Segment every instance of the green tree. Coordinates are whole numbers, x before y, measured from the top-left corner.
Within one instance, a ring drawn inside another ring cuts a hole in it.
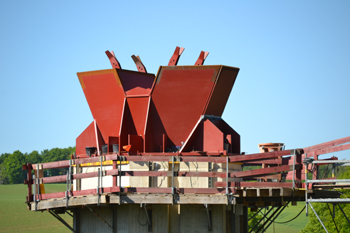
[[[4,165],[2,164],[0,164],[0,184],[9,184],[9,179],[8,175],[5,171]]]
[[[42,158],[38,151],[32,151],[30,154],[26,155],[26,162],[28,163],[35,164],[40,163],[42,162]]]
[[[64,149],[58,148],[54,148],[50,150],[47,150],[47,149],[41,152],[42,162],[43,163],[58,161],[66,160],[70,159],[70,155],[74,153],[75,151],[75,147],[70,147],[66,148],[62,148]],[[46,172],[48,171],[44,171],[44,175],[47,176],[47,175],[50,176],[65,175],[67,173],[68,169],[66,168],[62,168],[58,169],[50,169],[49,173]]]
[[[0,155],[0,164],[2,164],[7,157],[11,155],[10,153],[4,153]]]
[[[1,177],[8,179],[8,183],[11,184],[17,184],[22,183],[25,178],[25,171],[22,170],[22,165],[26,164],[25,163],[25,156],[21,152],[17,150],[18,151],[13,152],[13,154],[9,155],[2,164]]]
[[[4,167],[3,163],[7,157],[8,157],[12,154],[6,153],[4,153],[0,155],[0,184],[7,184],[9,183],[9,179],[7,173],[5,171],[5,167]]]

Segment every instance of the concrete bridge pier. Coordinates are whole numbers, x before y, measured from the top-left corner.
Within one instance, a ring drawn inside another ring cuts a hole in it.
[[[220,204],[214,205],[192,204],[185,204],[181,205],[151,204],[144,205],[136,204],[124,204],[120,205],[114,204],[106,204],[98,206],[87,205],[73,210],[73,227],[76,232],[108,232],[113,233],[118,232],[142,232],[165,233],[163,232],[176,233],[201,232],[220,233],[224,232],[229,233],[244,233],[248,232],[248,213],[247,208],[241,204],[231,205],[224,205]]]

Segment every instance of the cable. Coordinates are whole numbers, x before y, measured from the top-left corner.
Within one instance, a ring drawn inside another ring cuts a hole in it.
[[[142,226],[146,226],[148,223],[146,218],[146,222],[144,224],[140,223],[139,216],[140,218],[140,213],[142,209],[141,207],[139,210],[139,211],[137,219],[138,223]]]
[[[287,221],[283,222],[276,222],[275,220],[275,223],[282,224],[284,224],[290,222],[294,220],[298,217],[299,217],[299,215],[303,212],[306,207],[305,205],[304,207],[297,216]]]

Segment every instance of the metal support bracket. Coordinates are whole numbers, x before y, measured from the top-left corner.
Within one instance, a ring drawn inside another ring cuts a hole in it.
[[[112,50],[111,52],[109,50],[105,51],[105,52],[108,57],[113,68],[117,69],[121,69],[120,63],[119,62],[115,56],[114,52]]]
[[[140,57],[138,56],[133,55],[131,56],[133,60],[136,65],[138,71],[143,73],[147,73],[147,71],[144,65],[141,61]]]
[[[52,215],[63,224],[69,229],[73,232],[76,232],[69,224],[56,213],[51,210],[49,210],[49,213]]]
[[[171,58],[168,64],[168,66],[176,66],[180,57],[184,50],[184,49],[182,46],[181,48],[177,46],[174,52],[174,53]]]
[[[205,60],[207,57],[209,53],[210,52],[201,51],[201,52],[195,64],[196,65],[203,65]]]

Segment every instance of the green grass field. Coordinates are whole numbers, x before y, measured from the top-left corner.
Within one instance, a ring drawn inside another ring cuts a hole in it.
[[[27,185],[20,184],[18,185],[0,185],[0,232],[71,232],[65,226],[49,213],[47,211],[41,212],[36,212],[27,210],[27,206],[25,203],[25,199],[27,195]],[[47,193],[63,191],[65,190],[65,184],[49,184],[44,186]],[[73,219],[68,214],[60,215],[63,219],[72,225]]]
[[[298,232],[306,226],[309,220],[307,218],[304,210],[300,215],[299,217],[292,221],[288,223],[282,224],[274,223],[276,224],[271,224],[269,228],[266,232],[269,233],[277,232],[290,233],[296,233]],[[293,218],[302,210],[306,203],[302,202],[298,202],[297,206],[292,206],[290,203],[278,217],[275,221],[276,222],[284,222],[289,220]]]

